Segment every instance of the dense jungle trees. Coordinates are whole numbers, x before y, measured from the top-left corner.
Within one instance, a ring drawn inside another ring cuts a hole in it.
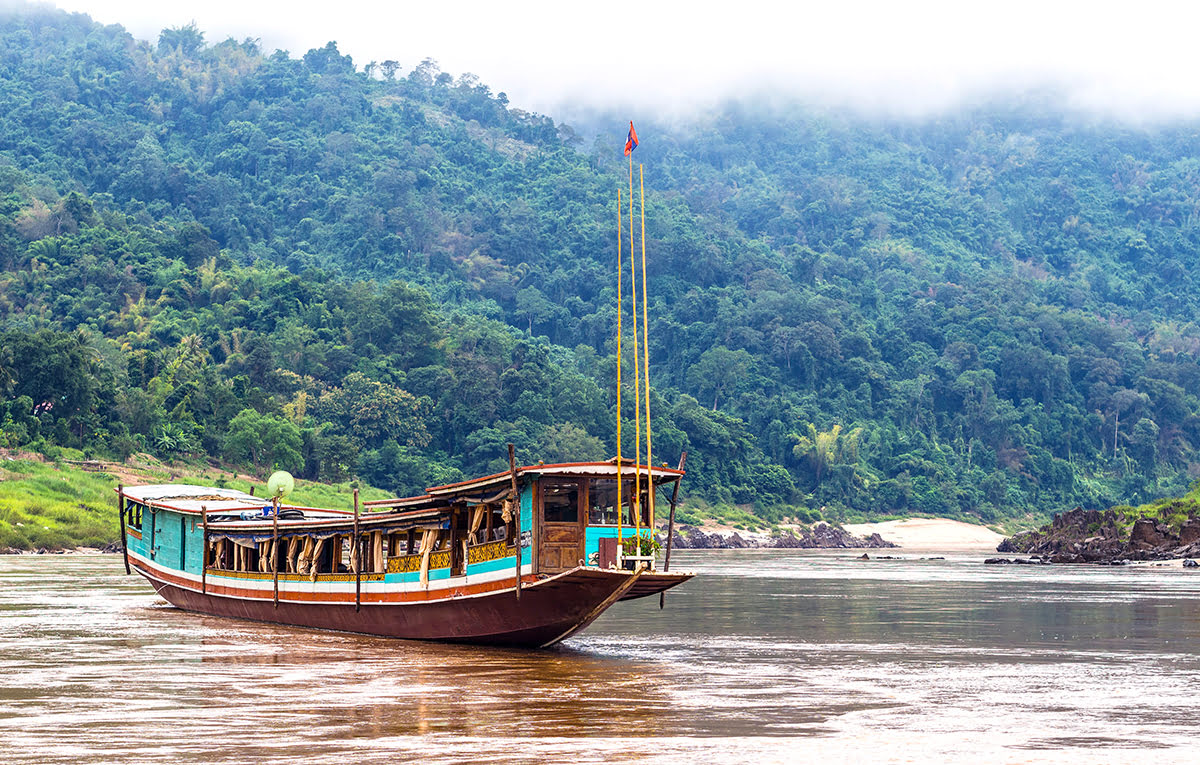
[[[469,73],[455,79],[427,58],[401,67],[398,58],[360,69],[332,43],[296,58],[244,41],[207,42],[195,26],[166,30],[153,45],[75,14],[20,8],[0,12],[0,446],[69,446],[122,457],[134,451],[285,467],[316,479],[357,475],[401,493],[504,466],[506,442],[527,459],[600,458],[615,452],[613,189],[621,183],[620,119],[568,126],[516,108]],[[681,128],[638,121],[645,163],[656,461],[689,452],[686,493],[693,502],[752,504],[768,518],[825,505],[830,512],[998,515],[1144,500],[1181,491],[1200,470],[1200,334],[1195,276],[1200,245],[1200,146],[1194,124],[1136,128],[1074,118],[1043,104],[998,104],[922,121],[871,120],[792,106],[729,103]]]

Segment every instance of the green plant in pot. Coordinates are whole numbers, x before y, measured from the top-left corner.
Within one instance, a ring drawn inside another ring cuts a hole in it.
[[[661,548],[661,544],[650,534],[645,534],[624,538],[622,541],[622,551],[625,556],[647,556],[656,555]]]

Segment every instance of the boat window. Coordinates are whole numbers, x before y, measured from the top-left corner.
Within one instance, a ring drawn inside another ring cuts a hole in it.
[[[142,505],[134,502],[127,502],[126,508],[127,520],[127,525],[132,528],[140,531],[142,528]]]
[[[617,479],[599,479],[589,481],[589,502],[588,523],[593,526],[602,525],[617,525]],[[634,526],[634,518],[631,507],[631,501],[635,491],[635,482],[629,478],[622,481],[621,496],[621,524],[628,526]],[[641,495],[642,524],[647,525],[649,521],[647,491],[644,486]]]
[[[542,484],[542,492],[543,518],[547,522],[577,523],[579,518],[578,511],[579,485],[576,481],[546,480]]]

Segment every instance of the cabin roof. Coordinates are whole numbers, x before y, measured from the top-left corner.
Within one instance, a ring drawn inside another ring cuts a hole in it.
[[[498,473],[466,481],[428,488],[423,496],[370,501],[366,505],[376,507],[420,507],[428,503],[445,502],[455,498],[464,498],[474,493],[505,488],[512,479],[509,471]],[[517,468],[518,478],[557,475],[587,477],[616,477],[618,469],[615,460],[602,462],[560,463],[521,466]],[[643,464],[640,468],[643,478],[648,471],[653,477],[655,485],[674,480],[683,475],[683,471],[665,467],[646,468]],[[640,467],[629,461],[623,461],[620,469],[623,477],[633,480],[635,471]]]
[[[122,488],[124,495],[133,500],[183,512],[198,513],[204,508],[211,514],[239,510],[262,508],[270,504],[269,500],[236,490],[183,484],[158,484]],[[466,481],[428,488],[425,494],[413,497],[366,501],[364,507],[411,513],[441,510],[452,502],[493,501],[493,497],[484,497],[485,492],[495,492],[507,488],[511,480],[511,472],[506,471]],[[610,461],[529,465],[516,468],[518,479],[552,475],[576,477],[616,477],[618,469],[615,459]],[[631,480],[640,469],[643,478],[648,472],[656,485],[675,480],[684,474],[681,470],[665,467],[645,467],[624,459],[619,469],[623,477]],[[313,508],[300,508],[307,511],[315,511],[324,516],[353,515],[347,511]],[[363,515],[364,520],[375,514]]]
[[[122,488],[123,493],[127,498],[144,503],[187,511],[199,512],[203,506],[211,512],[216,512],[266,506],[268,501],[237,490],[184,484],[156,484],[154,485],[130,486]]]

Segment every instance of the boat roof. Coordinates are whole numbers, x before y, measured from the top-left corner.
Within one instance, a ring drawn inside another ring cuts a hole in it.
[[[261,507],[271,504],[267,500],[237,490],[185,484],[155,484],[123,487],[122,492],[126,497],[142,503],[185,511],[198,512],[204,507],[211,512],[217,512]]]
[[[126,498],[151,506],[184,513],[199,514],[205,510],[208,516],[235,515],[220,522],[222,528],[251,529],[271,524],[269,516],[236,518],[237,513],[248,511],[257,512],[272,505],[267,500],[236,490],[184,484],[157,484],[125,487],[120,489]],[[447,506],[445,500],[436,500],[401,508],[388,508],[384,511],[360,515],[361,527],[368,528],[400,522],[416,523],[436,520],[440,514],[438,509]],[[315,526],[342,525],[352,522],[354,515],[351,511],[280,504],[281,509],[302,509],[306,516],[302,519],[281,519],[278,524],[281,529]]]
[[[145,504],[188,513],[199,513],[205,509],[210,515],[228,512],[260,509],[271,505],[270,500],[232,489],[184,484],[156,484],[124,487],[121,492],[128,498]],[[507,489],[512,479],[509,470],[475,479],[428,488],[425,494],[412,497],[365,501],[362,506],[378,511],[362,516],[362,521],[379,517],[385,510],[391,519],[399,512],[405,518],[416,518],[433,514],[454,502],[495,502],[495,492]],[[665,466],[649,467],[623,459],[619,467],[614,459],[609,461],[544,464],[521,466],[516,469],[518,478],[557,475],[576,477],[616,477],[619,470],[623,478],[633,480],[635,473],[650,475],[656,485],[676,480],[685,472]],[[307,523],[317,520],[340,520],[354,514],[349,511],[281,504],[280,508],[298,508],[308,512]]]
[[[552,475],[587,477],[616,477],[619,470],[623,478],[633,480],[635,472],[640,472],[642,476],[651,475],[656,485],[675,480],[684,475],[684,471],[666,467],[648,467],[623,459],[619,469],[614,461],[543,464],[522,466],[516,469],[518,478]],[[434,504],[444,504],[449,501],[469,499],[482,492],[499,490],[507,487],[511,481],[511,472],[506,471],[466,481],[427,488],[426,494],[414,497],[367,501],[365,505],[375,507],[414,508]]]

